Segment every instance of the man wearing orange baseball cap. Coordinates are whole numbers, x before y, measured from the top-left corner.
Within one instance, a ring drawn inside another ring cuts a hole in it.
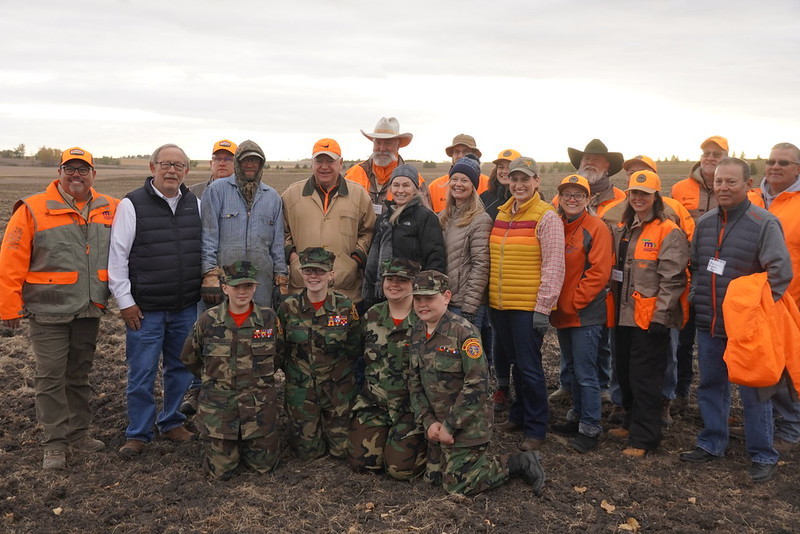
[[[451,158],[453,166],[461,158],[469,154],[474,154],[479,160],[483,154],[478,148],[474,137],[470,135],[461,133],[455,136],[450,146],[445,148],[445,152]],[[450,174],[448,173],[433,180],[429,186],[429,191],[431,199],[431,208],[434,212],[439,213],[445,208],[449,189],[449,184]],[[489,177],[480,173],[479,183],[476,189],[478,196],[488,189]]]
[[[375,216],[370,196],[364,188],[342,177],[343,158],[340,146],[334,139],[324,138],[316,142],[312,150],[312,176],[289,186],[282,194],[286,258],[289,268],[290,292],[299,292],[304,287],[297,250],[302,251],[309,247],[322,247],[335,254],[333,270],[335,274],[333,288],[357,303],[361,300],[361,289],[364,265],[372,238]]]
[[[109,295],[107,272],[110,231],[118,200],[98,193],[92,188],[96,174],[92,154],[79,147],[72,147],[62,153],[57,179],[49,184],[46,190],[16,202],[0,250],[0,318],[7,327],[17,328],[22,318],[28,318],[31,344],[35,357],[36,370],[34,376],[36,416],[43,429],[44,469],[65,469],[67,451],[93,453],[103,449],[106,445],[89,434],[91,414],[89,403],[91,388],[89,382],[100,318],[104,315]]]
[[[198,199],[202,199],[203,193],[210,183],[217,179],[229,176],[234,173],[234,157],[237,148],[237,144],[227,139],[222,139],[215,143],[212,150],[212,156],[210,161],[211,175],[207,181],[192,185],[189,189]]]

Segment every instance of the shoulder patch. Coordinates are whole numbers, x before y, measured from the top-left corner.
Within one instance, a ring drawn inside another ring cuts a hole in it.
[[[351,314],[354,321],[358,321],[359,319],[359,315],[356,308],[355,304],[354,304],[352,305],[351,306]]]
[[[464,341],[462,345],[462,349],[467,355],[469,357],[473,359],[479,359],[483,353],[482,347],[480,342],[476,337],[471,337]]]

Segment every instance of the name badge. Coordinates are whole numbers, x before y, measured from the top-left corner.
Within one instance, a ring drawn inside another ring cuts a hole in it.
[[[622,282],[623,278],[623,271],[622,271],[618,269],[612,269],[611,276],[611,280],[618,282]]]
[[[723,274],[726,263],[726,261],[724,260],[714,258],[710,258],[707,268],[708,271],[714,274],[721,275]]]
[[[381,215],[383,210],[383,204],[373,204],[373,209],[376,215]]]

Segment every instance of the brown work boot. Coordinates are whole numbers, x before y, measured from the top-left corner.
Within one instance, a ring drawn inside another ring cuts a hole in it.
[[[99,440],[86,435],[69,444],[73,451],[92,453],[101,451],[105,448],[105,444]]]
[[[123,446],[119,449],[118,453],[122,458],[126,459],[130,459],[140,455],[145,445],[144,441],[132,439],[128,439]]]
[[[48,470],[64,470],[66,467],[66,451],[62,449],[55,449],[53,450],[45,450],[43,458],[42,468]]]
[[[179,409],[183,413],[186,415],[192,415],[196,414],[198,406],[198,400],[200,388],[196,387],[197,388],[191,388],[185,393],[184,400]]]
[[[670,409],[671,401],[667,398],[662,398],[661,420],[662,426],[666,428],[672,425],[674,421],[671,416]]]
[[[522,426],[518,424],[511,421],[507,421],[498,425],[497,424],[497,429],[502,432],[509,433],[513,433],[520,432],[523,430]]]
[[[542,439],[530,437],[523,439],[518,448],[522,451],[539,451],[543,446],[546,440]]]
[[[622,440],[626,439],[629,435],[629,430],[622,428],[615,428],[608,431],[608,436],[613,439]]]
[[[647,450],[629,446],[621,452],[625,457],[637,459],[644,458],[647,454]]]
[[[558,389],[549,395],[548,400],[550,403],[559,404],[563,403],[564,404],[571,402],[572,398],[571,391],[563,387],[559,387]]]
[[[166,432],[161,434],[162,437],[171,441],[176,442],[188,442],[194,440],[194,434],[181,425],[180,425]]]

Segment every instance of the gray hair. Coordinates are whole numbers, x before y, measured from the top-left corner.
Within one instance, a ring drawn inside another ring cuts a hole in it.
[[[749,164],[741,159],[733,157],[725,157],[718,163],[717,168],[724,166],[737,166],[741,168],[744,181],[747,182],[751,177],[751,172]]]
[[[172,148],[179,150],[182,153],[186,166],[189,167],[190,163],[188,156],[182,148],[175,144],[169,143],[161,146],[156,149],[152,154],[150,160],[150,165],[155,165],[161,152],[164,150]]]
[[[800,160],[800,149],[795,145],[791,143],[786,142],[782,142],[774,145],[771,150],[780,149],[788,149],[793,150],[796,155],[796,159]]]

